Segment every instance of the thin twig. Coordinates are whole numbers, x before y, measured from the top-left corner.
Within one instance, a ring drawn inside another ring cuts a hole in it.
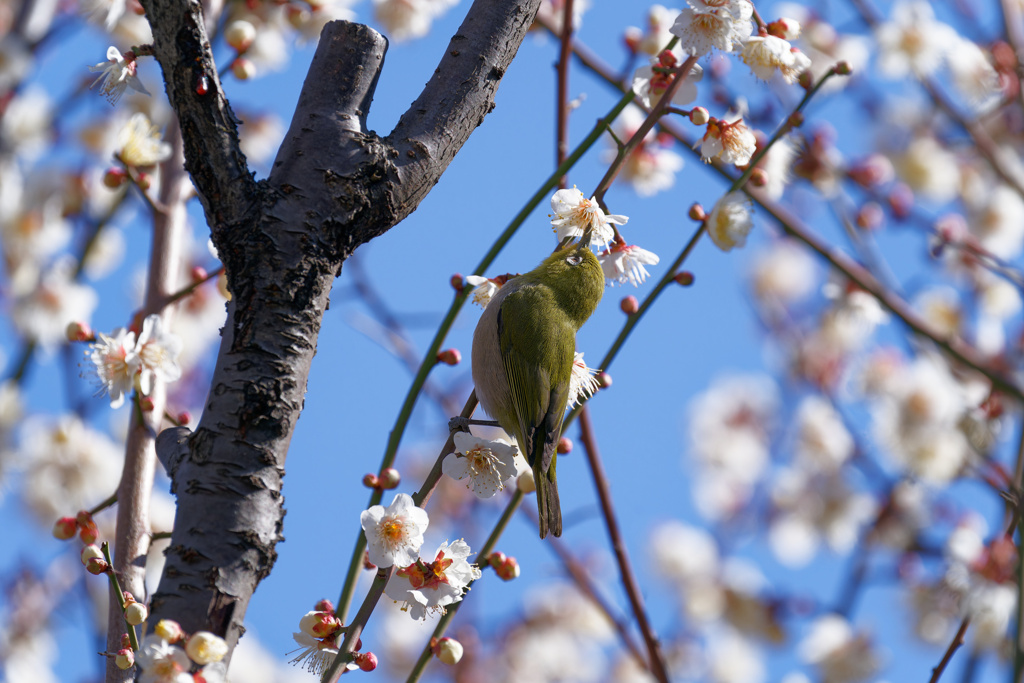
[[[931,677],[928,683],[937,683],[948,665],[957,649],[964,644],[966,631],[970,623],[970,617],[964,617],[958,630],[948,647],[938,665],[933,668]]]
[[[647,616],[638,582],[629,560],[628,553],[618,525],[608,483],[600,457],[588,409],[585,405],[580,413],[581,440],[589,463],[608,532],[610,541],[620,572],[623,584],[648,651],[650,672],[661,683],[669,683],[669,679],[659,643]]]
[[[569,152],[568,133],[569,105],[568,97],[569,69],[573,29],[572,23],[574,0],[565,0],[563,8],[559,55],[557,67],[556,120],[556,166],[561,166]],[[566,175],[559,178],[559,188],[565,188],[567,183]]]

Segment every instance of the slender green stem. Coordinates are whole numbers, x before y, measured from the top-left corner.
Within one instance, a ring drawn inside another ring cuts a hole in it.
[[[94,515],[109,507],[113,506],[117,501],[117,494],[116,492],[105,499],[89,510],[89,515]]]
[[[414,683],[419,680],[432,656],[432,650],[431,643],[443,636],[449,624],[454,617],[461,604],[461,600],[448,607],[440,619],[431,637],[414,666],[407,679],[407,683]],[[517,489],[488,539],[477,555],[479,565],[481,561],[486,562],[523,498],[523,493]],[[469,582],[466,591],[470,589],[475,582]]]
[[[101,551],[104,555],[104,559],[110,567],[107,573],[113,589],[116,593],[121,607],[122,615],[124,614],[125,606],[125,600],[123,591],[116,573],[113,568],[113,561],[109,549],[109,543],[105,542],[101,544]],[[125,624],[133,652],[139,652],[139,644],[134,626],[126,622]]]
[[[353,621],[346,629],[345,636],[338,653],[327,670],[320,680],[325,683],[333,680],[342,664],[351,661],[351,653],[354,646],[361,634],[363,626],[366,624],[395,569],[392,565],[386,568],[378,568],[376,575],[368,593]]]
[[[634,98],[633,92],[627,92],[604,118],[600,119],[590,133],[552,174],[516,215],[484,256],[474,271],[476,275],[482,275],[526,219],[557,185],[559,181],[598,140],[609,125]],[[465,289],[456,296],[425,354],[424,359],[408,391],[394,426],[391,431],[382,462],[381,469],[392,466],[400,443],[416,402],[436,361],[437,354],[468,295],[471,290]],[[362,555],[366,547],[365,537],[360,531],[355,545],[337,607],[336,615],[344,624],[355,590],[355,582],[362,563]],[[374,490],[367,507],[380,504],[382,492]]]

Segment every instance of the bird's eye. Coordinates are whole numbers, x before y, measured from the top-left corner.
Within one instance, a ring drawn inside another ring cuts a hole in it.
[[[580,264],[583,260],[581,256],[573,254],[567,257],[566,260],[569,264],[575,266]]]

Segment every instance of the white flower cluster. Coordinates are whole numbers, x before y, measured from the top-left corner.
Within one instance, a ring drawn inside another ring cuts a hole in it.
[[[118,328],[109,336],[102,333],[98,334],[98,340],[90,345],[89,357],[92,363],[92,371],[99,384],[101,393],[109,394],[111,407],[116,408],[122,405],[126,394],[131,390],[137,378],[142,395],[150,395],[155,381],[171,382],[180,378],[181,370],[177,360],[183,346],[180,338],[164,328],[160,315],[146,316],[137,339],[134,331]]]

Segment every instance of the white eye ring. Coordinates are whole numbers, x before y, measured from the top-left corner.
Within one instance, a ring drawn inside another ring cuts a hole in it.
[[[575,255],[571,255],[566,258],[566,260],[569,264],[574,266],[580,264],[583,260],[581,256]]]

